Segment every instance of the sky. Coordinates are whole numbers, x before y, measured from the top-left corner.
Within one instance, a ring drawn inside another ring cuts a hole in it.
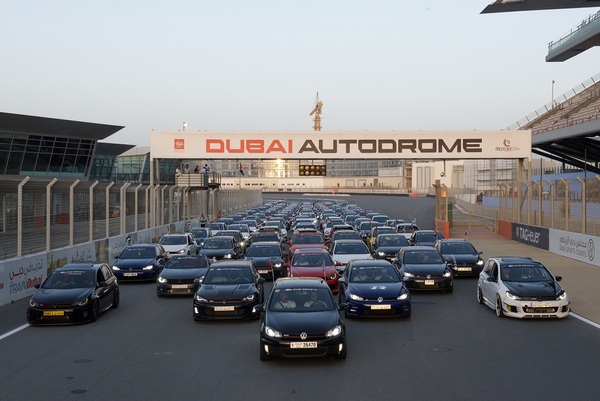
[[[548,43],[559,39],[590,15],[598,11],[600,7],[493,14],[479,14],[493,0],[360,0],[232,0],[208,1],[202,0],[138,1],[25,0],[4,2],[0,14],[2,29],[0,75],[0,112],[125,126],[103,142],[149,146],[151,131],[177,131],[187,122],[187,131],[312,131],[312,112],[317,94],[323,103],[322,131],[495,130],[507,128],[559,96],[600,73],[600,47],[593,48],[563,63],[547,63]]]

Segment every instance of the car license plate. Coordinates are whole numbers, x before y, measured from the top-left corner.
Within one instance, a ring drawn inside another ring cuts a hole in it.
[[[220,311],[218,312],[225,311],[234,311],[235,309],[235,307],[233,306],[215,306],[214,309],[216,311]]]
[[[187,285],[183,284],[175,285],[175,284],[170,287],[173,289],[186,289],[188,288]]]
[[[43,314],[45,316],[64,316],[64,310],[53,310],[49,311],[44,311]]]
[[[386,310],[391,309],[391,305],[387,304],[383,304],[379,305],[372,305],[369,307],[373,310]]]
[[[468,267],[457,267],[456,269],[457,271],[468,272],[472,271],[472,268]]]
[[[124,273],[123,275],[126,277],[133,277],[138,275],[138,273]]]
[[[435,285],[435,280],[425,280],[424,283],[426,285]]]
[[[290,343],[290,348],[298,349],[299,348],[317,348],[317,343],[315,342],[294,342]]]
[[[532,303],[530,306],[534,308],[545,308],[553,306],[548,302],[538,302],[536,303]]]
[[[268,274],[271,272],[268,270],[259,270],[259,274]]]

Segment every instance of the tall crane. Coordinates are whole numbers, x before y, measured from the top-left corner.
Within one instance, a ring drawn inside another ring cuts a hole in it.
[[[314,122],[313,128],[316,132],[321,130],[321,116],[323,103],[319,99],[318,91],[316,95],[315,105],[312,111],[310,112],[309,116],[315,115],[313,120]]]

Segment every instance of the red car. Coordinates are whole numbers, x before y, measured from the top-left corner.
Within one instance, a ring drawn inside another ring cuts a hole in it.
[[[290,262],[289,271],[289,276],[294,277],[313,277],[324,278],[333,293],[337,295],[339,288],[338,280],[339,276],[335,264],[330,254],[325,249],[317,248],[298,249],[293,255]]]
[[[316,231],[302,231],[294,233],[290,241],[288,241],[289,247],[289,257],[288,261],[292,259],[293,255],[298,249],[313,248],[326,248],[324,237],[320,232]]]

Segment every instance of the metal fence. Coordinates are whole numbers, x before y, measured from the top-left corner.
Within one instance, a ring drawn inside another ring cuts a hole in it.
[[[45,251],[133,232],[179,221],[197,219],[201,214],[214,219],[218,211],[229,213],[262,203],[262,191],[237,191],[214,188],[200,189],[175,185],[149,185],[126,183],[81,182],[77,180],[54,179],[42,181],[26,178],[21,181],[0,182],[0,260]]]

